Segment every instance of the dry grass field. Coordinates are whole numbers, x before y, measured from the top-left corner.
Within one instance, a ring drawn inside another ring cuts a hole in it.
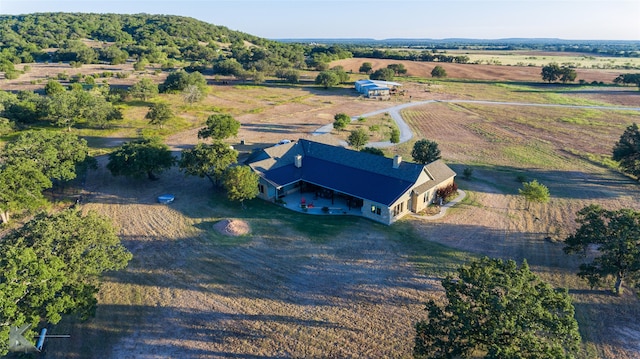
[[[527,261],[535,271],[552,284],[570,289],[584,342],[582,357],[640,358],[640,304],[630,288],[619,299],[601,288],[591,289],[574,274],[581,260],[564,255],[559,241],[575,228],[574,213],[588,203],[598,203],[608,208],[640,208],[638,183],[601,165],[625,127],[632,122],[640,122],[640,112],[630,111],[508,106],[465,103],[436,103],[404,110],[403,115],[417,136],[438,141],[444,159],[460,174],[466,166],[474,169],[472,180],[457,180],[469,196],[442,219],[430,221],[414,216],[388,227],[359,218],[300,215],[258,200],[250,201],[245,210],[230,202],[205,179],[185,177],[174,168],[153,182],[114,178],[104,168],[104,157],[86,180],[84,210],[96,211],[112,218],[134,258],[126,270],[109,276],[101,289],[96,317],[84,323],[69,319],[49,330],[53,333],[71,333],[72,339],[48,340],[46,358],[408,358],[412,356],[414,322],[424,318],[423,302],[443,294],[438,280],[471,257],[483,255]],[[248,146],[262,146],[283,139],[309,138],[313,130],[332,121],[339,111],[355,116],[405,101],[463,99],[563,104],[635,106],[640,102],[640,93],[636,88],[572,87],[525,84],[539,81],[539,70],[504,66],[444,64],[453,81],[404,82],[407,96],[389,101],[370,101],[359,98],[353,89],[322,90],[309,85],[289,86],[211,85],[206,100],[189,108],[177,98],[169,98],[183,119],[181,130],[165,136],[174,150],[197,143],[197,126],[214,110],[230,112],[243,124],[236,142],[243,138]],[[124,123],[110,133],[110,139],[91,139],[97,147],[112,147],[136,134],[136,128],[145,128],[143,105],[127,107]],[[517,176],[536,179],[550,188],[552,201],[526,209],[518,194]],[[243,236],[226,236],[214,230],[217,222],[228,219],[245,220],[251,232]],[[406,63],[410,76],[429,78],[433,63]],[[618,74],[579,71],[579,78],[609,82]],[[411,141],[386,151],[410,158]],[[161,193],[173,193],[177,199],[170,205],[159,205],[155,199]],[[364,59],[350,59],[331,64],[358,68]]]

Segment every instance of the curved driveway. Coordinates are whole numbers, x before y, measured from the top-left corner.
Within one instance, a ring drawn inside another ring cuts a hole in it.
[[[400,143],[408,142],[414,135],[400,114],[400,111],[406,108],[421,105],[440,102],[445,103],[472,103],[490,105],[528,106],[537,107],[557,107],[583,109],[614,110],[640,111],[640,107],[624,107],[602,106],[567,105],[555,104],[526,103],[514,102],[500,102],[490,101],[468,100],[429,100],[425,101],[411,102],[363,114],[355,117],[351,117],[351,121],[384,113],[389,113],[396,123],[400,131]],[[313,132],[313,135],[319,135],[329,133],[334,128],[332,123],[320,128]],[[380,148],[395,145],[389,141],[383,141],[381,142],[373,142],[367,143],[367,147],[375,147]]]

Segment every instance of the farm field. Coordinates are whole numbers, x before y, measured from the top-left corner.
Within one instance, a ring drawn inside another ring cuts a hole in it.
[[[454,79],[463,79],[467,81],[521,82],[522,81],[540,83],[541,79],[541,67],[553,61],[553,57],[547,56],[545,63],[535,67],[523,66],[487,65],[424,62],[402,61],[407,71],[408,76],[431,79],[431,71],[437,65],[444,67],[447,73],[447,78]],[[576,83],[582,79],[588,83],[595,81],[610,85],[615,78],[622,73],[636,73],[640,70],[581,69],[576,69],[577,74]],[[397,60],[383,59],[357,58],[350,58],[333,62],[331,66],[338,65],[343,66],[345,70],[356,73],[363,62],[371,62],[373,70],[384,68],[389,64],[402,62]]]
[[[388,227],[359,218],[304,216],[258,200],[250,201],[245,210],[229,202],[205,179],[186,177],[173,168],[153,182],[114,178],[104,169],[105,160],[86,178],[84,208],[112,217],[125,244],[135,255],[127,270],[109,276],[100,291],[97,317],[84,323],[69,318],[50,332],[72,334],[71,340],[49,341],[45,358],[219,358],[228,357],[251,358],[410,358],[416,320],[424,319],[423,302],[443,295],[438,280],[469,258],[484,255],[528,261],[532,269],[554,285],[570,289],[584,342],[582,357],[636,359],[640,350],[640,304],[630,288],[618,299],[603,289],[592,289],[574,274],[581,260],[563,255],[561,240],[575,228],[575,212],[586,204],[597,203],[612,209],[626,207],[640,209],[640,185],[603,164],[626,125],[640,121],[639,111],[502,106],[470,103],[436,103],[404,110],[403,115],[417,137],[438,141],[444,160],[460,174],[467,167],[473,168],[472,180],[456,180],[469,196],[442,219],[430,221],[414,216]],[[199,124],[214,110],[228,111],[243,124],[233,146],[243,139],[250,146],[265,146],[281,139],[311,138],[311,131],[330,122],[339,111],[354,116],[408,101],[456,99],[638,107],[640,93],[637,88],[550,86],[539,84],[539,70],[505,66],[471,65],[446,67],[452,80],[432,81],[428,75],[434,63],[404,63],[411,76],[429,80],[402,82],[408,94],[388,102],[360,99],[352,88],[323,90],[304,83],[300,86],[221,84],[212,81],[206,99],[191,107],[183,105],[178,97],[170,98],[183,122],[162,132],[148,126],[145,131],[158,131],[175,151],[196,143]],[[104,137],[93,133],[94,151],[105,151],[136,135],[136,128],[145,127],[143,104],[130,106],[125,110],[125,122]],[[519,175],[549,186],[552,202],[527,209],[517,194]],[[234,238],[215,231],[214,225],[225,218],[247,221],[252,233]],[[591,70],[577,76],[609,82],[619,73]],[[384,151],[410,159],[412,141]],[[174,193],[176,201],[168,206],[155,203],[157,194]],[[358,68],[363,59],[349,59],[332,63]]]
[[[453,56],[464,55],[469,56],[469,63],[488,64],[498,64],[508,66],[545,66],[551,62],[555,62],[561,65],[566,64],[574,66],[579,69],[604,69],[617,67],[620,68],[640,68],[640,59],[634,58],[611,57],[598,55],[599,56],[591,56],[591,54],[577,53],[559,53],[540,51],[519,51],[517,50],[507,51],[451,50],[446,52]]]

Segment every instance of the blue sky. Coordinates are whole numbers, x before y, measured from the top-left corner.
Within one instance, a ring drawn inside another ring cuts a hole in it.
[[[581,40],[640,40],[640,0],[566,0],[562,1],[528,0],[487,1],[483,0],[330,0],[275,0],[127,0],[0,0],[0,14],[21,14],[37,12],[77,12],[166,14],[187,16],[265,38],[430,38],[434,39],[459,38],[493,39],[518,37],[529,38],[555,38]]]

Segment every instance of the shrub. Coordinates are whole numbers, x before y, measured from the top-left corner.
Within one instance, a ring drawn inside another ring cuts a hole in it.
[[[393,143],[399,143],[400,141],[400,132],[398,128],[392,128],[390,138],[390,142]]]
[[[457,193],[458,187],[456,183],[455,182],[445,187],[438,188],[436,194],[437,198],[442,198],[446,203],[449,199],[449,198]]]
[[[20,72],[16,71],[8,71],[6,72],[5,73],[5,78],[9,80],[13,79],[17,79],[20,75]]]
[[[10,119],[0,117],[0,135],[5,135],[11,133],[14,129],[14,123],[9,120]]]
[[[339,113],[334,116],[334,120],[335,120],[333,125],[334,129],[339,130],[345,129],[347,125],[351,122],[351,118],[347,115],[343,113]]]

